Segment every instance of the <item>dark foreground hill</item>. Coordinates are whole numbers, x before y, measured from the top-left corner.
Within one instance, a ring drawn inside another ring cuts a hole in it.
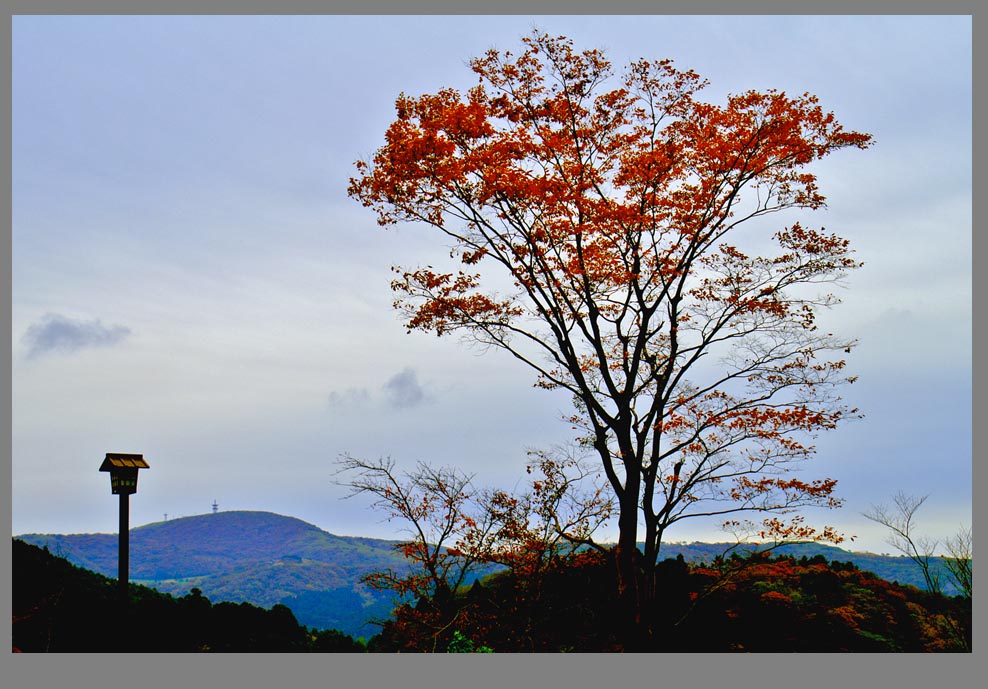
[[[658,563],[655,585],[659,594],[652,608],[643,608],[633,624],[621,612],[612,552],[589,551],[554,562],[543,562],[535,577],[531,568],[498,572],[450,599],[443,597],[400,606],[380,634],[368,642],[369,651],[432,651],[455,648],[472,651],[515,652],[802,652],[806,653],[891,652],[924,653],[971,652],[971,599],[953,598],[885,581],[848,563],[828,563],[822,555],[811,558],[760,554],[717,561],[709,565],[692,565],[679,558]]]
[[[509,569],[497,572],[443,602],[433,598],[399,606],[382,630],[365,644],[335,629],[306,629],[286,606],[277,603],[269,611],[247,603],[212,602],[196,588],[180,598],[131,583],[127,605],[121,605],[116,580],[78,567],[39,548],[15,539],[12,546],[13,649],[26,652],[213,651],[234,652],[393,651],[598,652],[604,651],[887,652],[970,651],[971,599],[951,598],[888,582],[846,563],[827,563],[823,556],[730,558],[708,565],[688,564],[682,557],[660,564],[656,585],[661,592],[648,636],[631,641],[619,631],[613,562],[608,554],[587,552],[561,559],[534,578]]]
[[[245,603],[220,602],[213,604],[196,589],[180,599],[131,583],[126,606],[121,603],[117,581],[76,566],[42,549],[15,539],[12,544],[12,644],[14,652],[358,652],[365,650],[363,645],[336,630],[310,630],[299,624],[288,607],[277,605],[268,610]]]
[[[196,587],[210,600],[252,603],[267,608],[281,603],[291,609],[301,624],[322,629],[337,629],[355,636],[371,636],[380,629],[370,621],[388,618],[393,606],[393,595],[372,590],[360,581],[363,574],[388,568],[401,569],[408,566],[395,550],[393,541],[336,536],[300,520],[266,512],[234,511],[174,519],[135,528],[130,531],[130,581],[181,597]],[[110,577],[117,577],[118,540],[116,534],[78,534],[74,535],[28,534],[16,538],[41,547],[79,566]]]
[[[393,541],[334,535],[296,518],[258,511],[230,511],[169,520],[133,528],[130,537],[130,580],[181,597],[196,587],[212,601],[246,602],[267,608],[281,603],[290,609],[301,624],[321,629],[337,629],[355,637],[370,637],[381,629],[371,621],[388,619],[395,603],[390,593],[375,591],[360,582],[362,576],[374,571],[405,568],[407,564],[395,550]],[[112,577],[117,576],[117,536],[113,534],[29,534],[16,537],[45,548],[81,567]],[[923,587],[922,571],[907,558],[850,552],[832,546],[805,544],[782,547],[779,552],[800,557],[822,555],[829,561],[850,562],[889,581]],[[709,561],[729,548],[728,544],[664,544],[662,556],[670,559],[682,555],[687,562]]]

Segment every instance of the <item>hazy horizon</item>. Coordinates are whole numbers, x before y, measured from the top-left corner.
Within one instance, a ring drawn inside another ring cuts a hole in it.
[[[354,534],[335,532],[308,521],[290,515],[261,510],[242,509],[238,510],[226,510],[220,509],[215,513],[211,511],[199,514],[177,515],[167,515],[167,518],[140,524],[131,524],[130,531],[178,520],[210,516],[223,512],[269,514],[299,520],[333,535],[351,538],[371,538],[372,540],[399,541],[403,540],[401,533],[388,538],[370,537]],[[823,543],[817,544],[824,547],[838,548],[844,551],[896,557],[908,557],[889,545],[882,550],[872,550],[859,548],[853,543],[844,542],[839,544]],[[58,536],[101,535],[116,536],[119,532],[114,531],[74,532],[25,532],[12,534],[13,539],[25,536]],[[721,540],[673,539],[664,539],[662,546],[684,546],[700,544],[733,544],[734,542],[725,535]],[[598,542],[604,546],[616,544],[612,539]],[[751,545],[760,544],[760,541],[745,541]],[[941,556],[949,553],[938,551],[936,555]]]

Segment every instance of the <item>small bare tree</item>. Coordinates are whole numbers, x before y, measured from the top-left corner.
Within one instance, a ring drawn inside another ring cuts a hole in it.
[[[973,537],[972,527],[962,528],[959,532],[945,541],[945,548],[948,554],[944,559],[944,564],[964,597],[971,599],[973,590],[972,583]]]
[[[916,535],[915,514],[930,495],[913,496],[900,491],[893,496],[893,506],[875,505],[863,516],[888,528],[890,532],[887,542],[915,562],[921,568],[928,591],[943,595],[943,581],[942,570],[934,565],[934,554],[939,545],[937,540]],[[963,650],[971,651],[971,617],[970,604],[972,588],[971,581],[972,529],[962,529],[959,533],[945,541],[944,546],[948,554],[942,561],[945,568],[967,600],[966,612],[963,608],[951,614],[945,614],[942,619],[948,634],[952,636]]]
[[[374,588],[417,597],[417,606],[399,605],[393,622],[401,629],[410,629],[424,640],[423,650],[437,650],[469,615],[471,601],[454,596],[478,565],[498,564],[510,568],[528,593],[537,599],[544,574],[582,546],[605,549],[592,541],[593,532],[610,517],[614,505],[603,486],[591,480],[596,474],[575,454],[558,447],[551,452],[532,451],[527,473],[535,475],[524,492],[516,496],[499,490],[476,490],[470,477],[454,467],[433,467],[420,461],[411,472],[400,472],[391,458],[366,460],[344,455],[337,461],[338,473],[348,477],[337,482],[352,489],[348,497],[367,493],[375,498],[371,506],[404,523],[402,530],[412,537],[396,546],[412,566],[405,573],[389,569],[367,575],[363,581]]]
[[[917,511],[930,495],[915,496],[899,491],[893,497],[893,505],[872,505],[870,510],[863,513],[865,517],[887,528],[890,532],[886,542],[912,560],[920,567],[928,590],[937,594],[942,594],[942,579],[940,570],[931,566],[938,541],[917,535],[914,518]]]

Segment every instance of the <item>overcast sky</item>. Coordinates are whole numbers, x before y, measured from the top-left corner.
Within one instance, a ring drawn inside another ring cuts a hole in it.
[[[106,451],[143,453],[150,463],[131,502],[131,526],[219,509],[267,510],[298,517],[334,533],[389,538],[396,529],[332,482],[339,453],[458,465],[485,484],[510,487],[524,475],[525,450],[568,440],[567,397],[534,389],[532,373],[503,353],[483,353],[448,338],[406,333],[391,305],[390,266],[426,263],[447,254],[445,242],[426,228],[378,229],[373,214],[345,195],[354,162],[380,147],[397,96],[475,84],[466,62],[490,47],[515,50],[533,27],[573,38],[578,48],[602,47],[618,68],[636,57],[669,58],[711,80],[706,99],[753,88],[815,93],[847,128],[874,134],[874,148],[839,152],[815,167],[829,207],[797,218],[849,237],[864,265],[839,293],[845,302],[824,318],[829,330],[860,339],[849,366],[860,379],[844,396],[867,417],[816,441],[820,453],[806,468],[806,477],[835,477],[846,506],[837,512],[808,512],[810,522],[834,524],[857,537],[851,548],[887,552],[882,533],[860,515],[898,490],[931,497],[917,516],[923,532],[940,538],[971,522],[971,20],[967,17],[97,17],[13,17],[12,532],[115,532],[117,503],[98,468]],[[684,522],[669,540],[723,539],[714,528]]]

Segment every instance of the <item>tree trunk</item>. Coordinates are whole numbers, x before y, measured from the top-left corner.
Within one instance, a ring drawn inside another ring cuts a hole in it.
[[[656,587],[655,576],[657,556],[658,552],[656,535],[655,520],[646,515],[645,540],[644,553],[640,564],[641,578],[641,588],[640,595],[643,626],[651,631],[652,619],[654,612],[654,604],[656,597]]]
[[[636,482],[629,479],[620,505],[619,526],[619,536],[616,552],[619,603],[621,608],[621,632],[620,637],[626,651],[634,651],[641,650],[642,634],[642,618],[641,581],[639,569],[640,554],[637,547],[638,490],[630,490]]]

